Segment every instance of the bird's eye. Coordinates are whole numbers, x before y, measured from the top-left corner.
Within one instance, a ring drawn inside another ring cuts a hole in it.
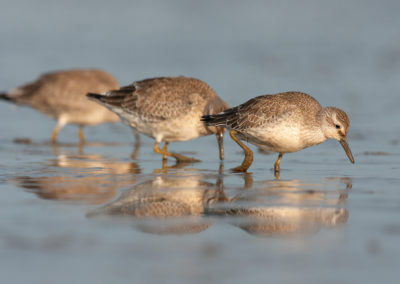
[[[336,129],[340,129],[341,128],[340,125],[337,124],[335,125]]]

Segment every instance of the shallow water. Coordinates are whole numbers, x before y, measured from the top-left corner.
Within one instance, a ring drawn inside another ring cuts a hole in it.
[[[170,150],[202,159],[200,163],[177,166],[171,159],[164,165],[159,156],[152,152],[153,140],[143,136],[140,148],[135,153],[134,138],[129,128],[121,124],[110,124],[85,129],[88,144],[83,147],[77,145],[77,129],[70,125],[61,131],[57,147],[49,143],[51,130],[55,122],[32,110],[0,102],[0,279],[5,283],[135,282],[142,283],[210,282],[233,283],[269,281],[275,283],[396,283],[400,258],[399,129],[399,89],[400,59],[398,1],[267,1],[256,1],[249,5],[227,1],[180,2],[176,1],[117,2],[97,1],[95,6],[73,0],[58,5],[47,0],[33,1],[20,0],[0,3],[0,31],[2,46],[0,57],[0,87],[5,90],[30,80],[45,71],[73,67],[102,67],[116,75],[122,84],[151,76],[184,74],[200,78],[210,84],[224,100],[234,106],[256,95],[289,90],[300,90],[310,93],[324,105],[335,105],[345,110],[350,116],[351,126],[348,140],[356,161],[351,165],[339,143],[331,141],[282,157],[280,180],[275,180],[272,169],[277,154],[260,153],[253,147],[255,158],[248,175],[229,172],[243,160],[243,153],[229,137],[225,138],[225,162],[219,163],[215,137],[210,136],[182,143],[171,143]]]

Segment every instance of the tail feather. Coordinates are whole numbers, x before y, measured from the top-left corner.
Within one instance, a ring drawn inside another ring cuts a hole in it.
[[[86,96],[90,99],[97,100],[101,100],[101,99],[104,95],[99,94],[95,93],[87,93]]]
[[[237,110],[236,106],[235,108],[231,108],[227,109],[222,112],[215,114],[206,115],[202,116],[201,121],[206,122],[204,123],[208,126],[216,126],[225,127],[230,125],[230,122],[235,115],[237,111]]]
[[[113,91],[106,94],[89,93],[88,92],[86,96],[90,99],[101,103],[106,105],[115,106],[121,106],[126,96],[115,91]]]
[[[2,92],[4,93],[0,93],[0,99],[2,100],[9,101],[13,101],[10,97],[6,92]]]
[[[103,104],[103,105],[116,106],[120,107],[124,104],[129,103],[130,101],[135,99],[135,96],[127,97],[126,91],[122,90],[115,90],[113,91],[107,92],[106,94],[102,94],[88,93],[85,95],[90,99],[96,101]]]
[[[205,115],[201,117],[201,121],[206,122],[204,123],[208,126],[220,126],[225,125],[225,118],[223,114],[224,113],[220,113],[220,114],[209,115]]]

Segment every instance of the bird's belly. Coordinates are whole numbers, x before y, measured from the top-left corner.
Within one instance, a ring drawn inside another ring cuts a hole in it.
[[[182,123],[182,121],[170,121],[157,124],[154,128],[154,134],[155,138],[161,140],[169,142],[181,141],[185,141],[197,138],[197,137],[205,135],[201,130],[198,123],[193,122],[193,123],[188,122]]]
[[[200,114],[196,116],[192,115],[175,119],[147,121],[141,119],[137,114],[130,114],[120,111],[119,115],[124,122],[141,133],[160,141],[172,142],[181,141],[185,141],[197,138],[197,137],[209,134],[203,123],[200,120]]]
[[[280,126],[282,127],[277,127],[262,129],[257,129],[251,130],[247,132],[247,138],[249,142],[255,145],[264,150],[284,153],[295,152],[300,150],[306,147],[301,138],[300,129],[296,127],[286,126]]]

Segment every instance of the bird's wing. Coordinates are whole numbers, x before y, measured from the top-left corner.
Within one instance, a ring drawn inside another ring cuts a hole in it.
[[[283,119],[293,111],[296,107],[295,105],[283,103],[272,99],[272,96],[268,95],[264,95],[252,99],[241,105],[226,111],[226,125],[231,129],[241,131],[251,128],[256,128],[275,123]]]
[[[180,117],[185,115],[190,112],[196,104],[204,103],[204,99],[196,90],[192,85],[188,86],[185,81],[177,81],[176,78],[153,78],[135,82],[132,84],[121,88],[121,89],[108,92],[101,100],[105,104],[122,108],[126,113],[134,113],[140,116],[144,120],[152,121],[157,120],[166,120]]]

